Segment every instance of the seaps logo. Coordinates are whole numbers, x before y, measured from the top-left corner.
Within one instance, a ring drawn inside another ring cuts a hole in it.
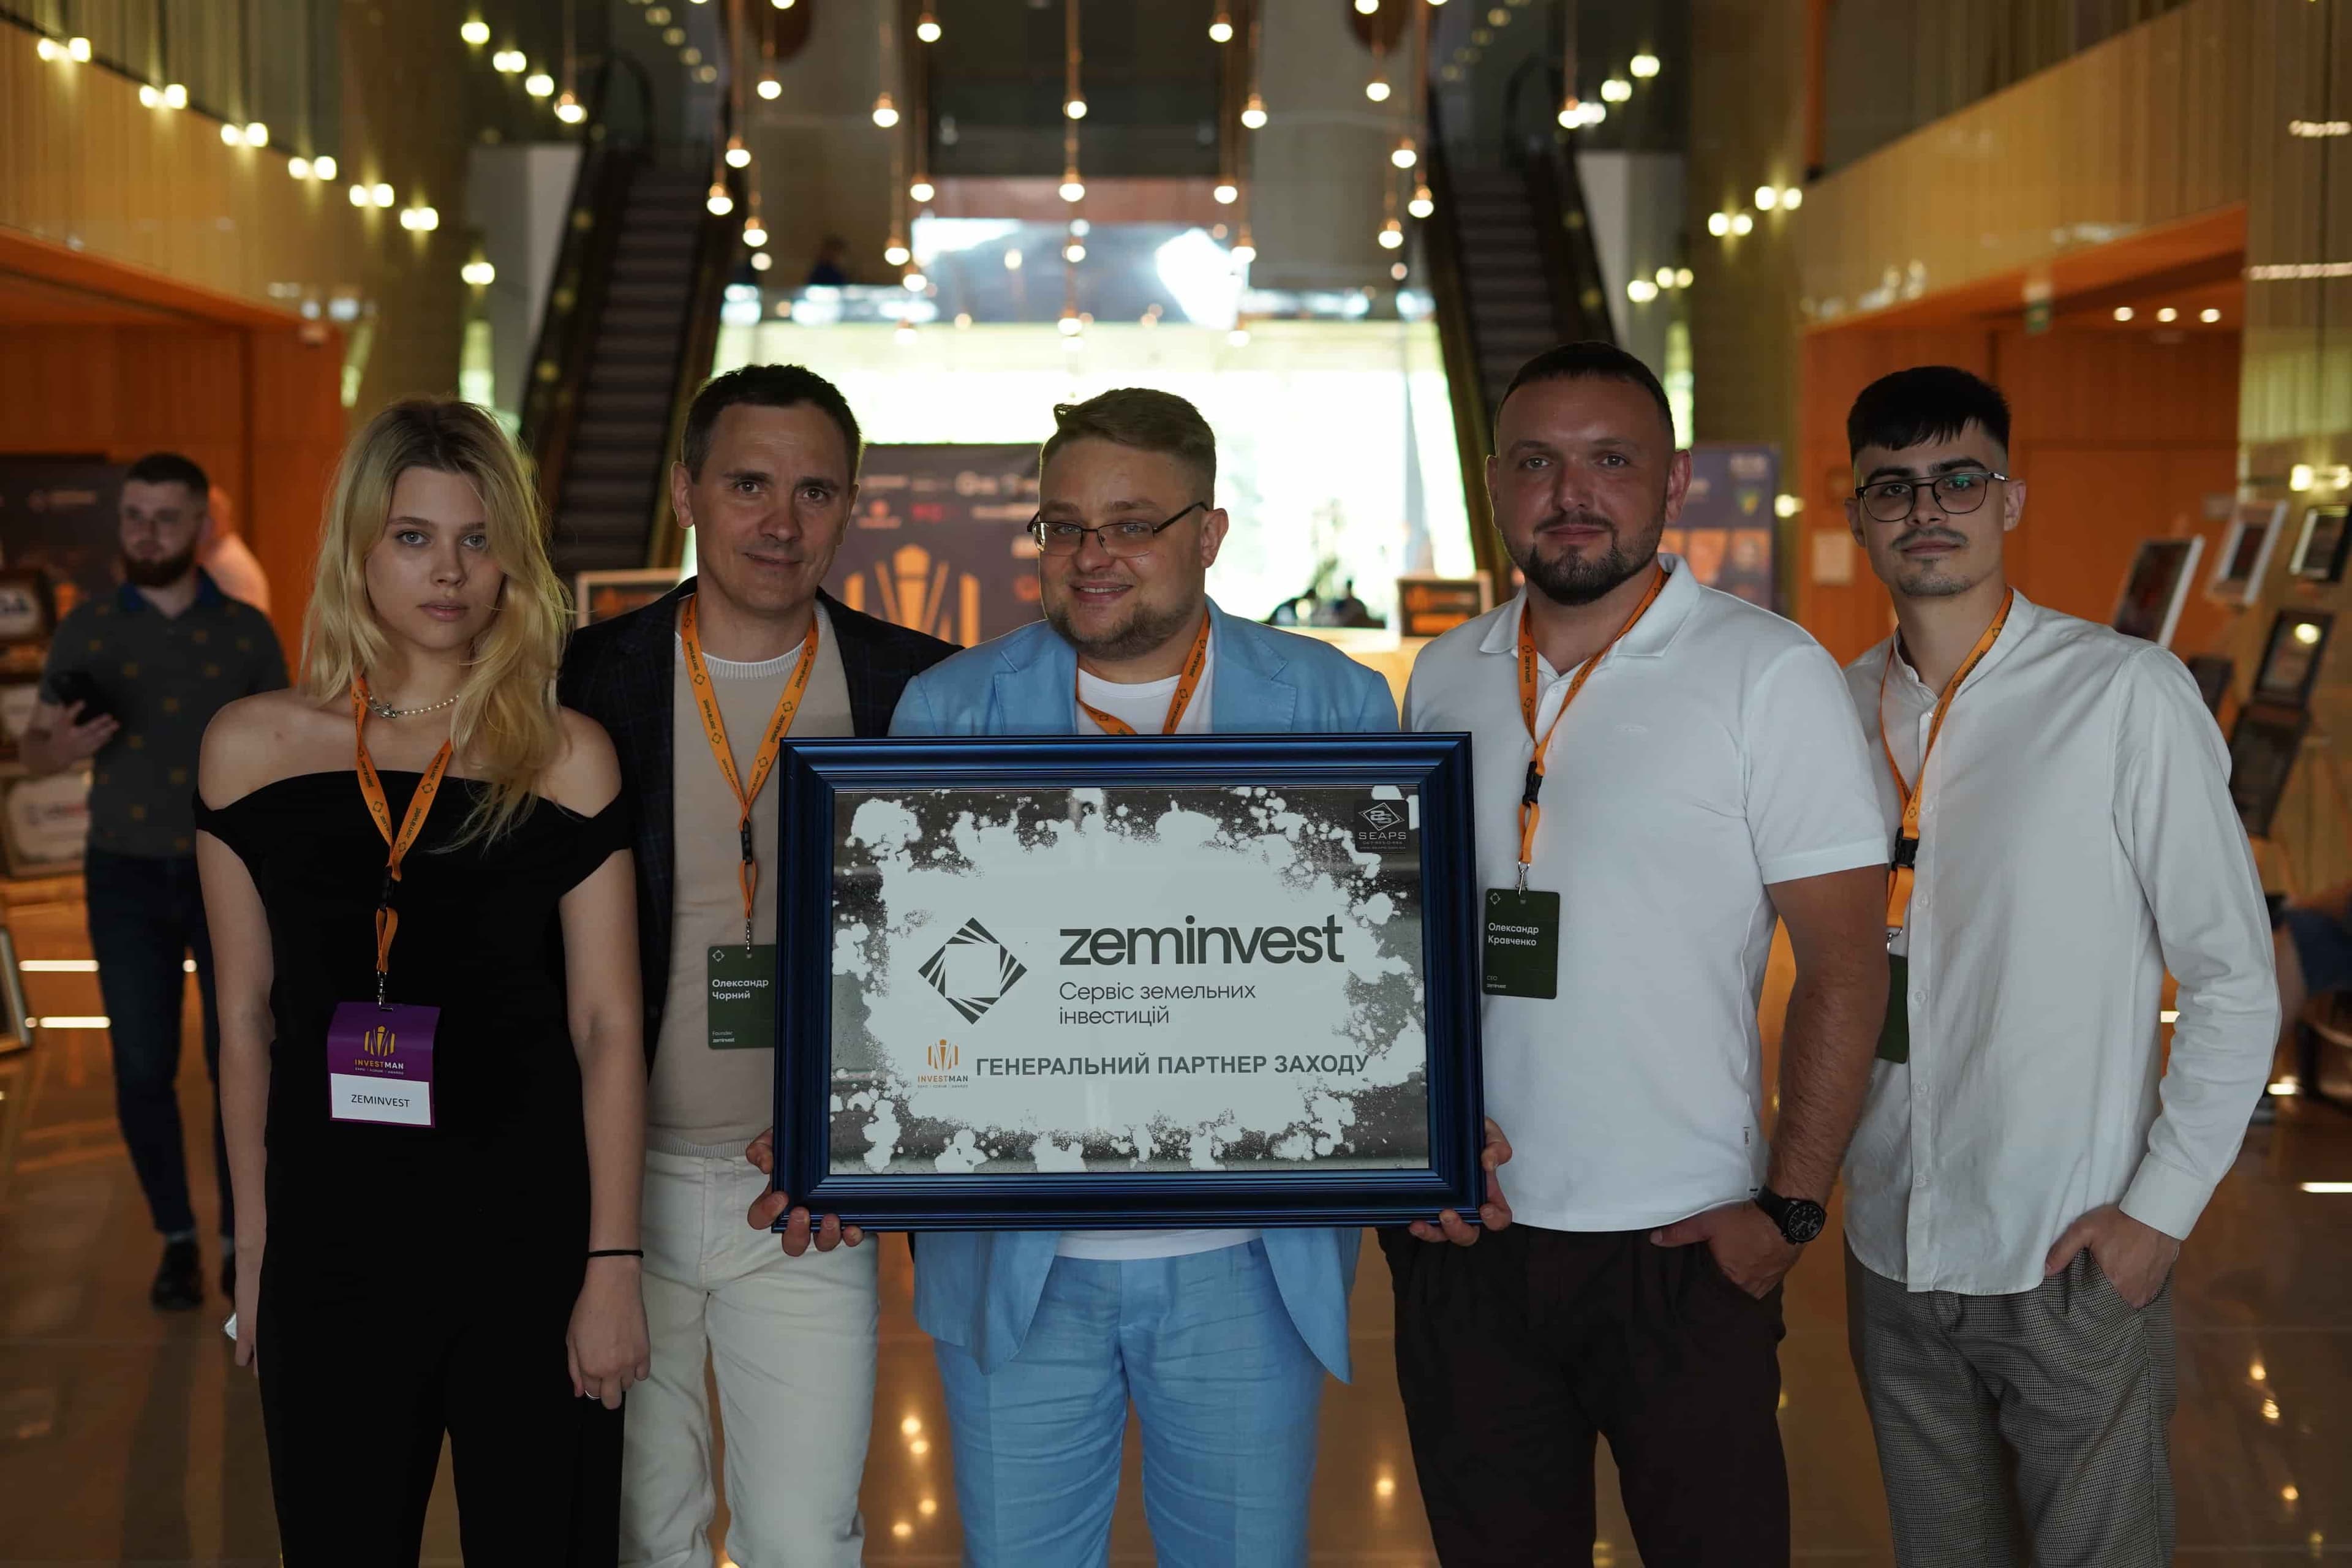
[[[919,973],[968,1023],[978,1022],[1027,972],[1025,966],[975,920],[969,920],[920,968]]]
[[[1352,831],[1355,847],[1360,851],[1403,847],[1411,842],[1410,816],[1403,802],[1375,798],[1360,803],[1353,813]]]

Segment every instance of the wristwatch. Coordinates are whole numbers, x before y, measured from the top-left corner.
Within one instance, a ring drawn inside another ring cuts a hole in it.
[[[1793,1245],[1802,1245],[1815,1239],[1825,1227],[1827,1215],[1823,1205],[1811,1200],[1788,1198],[1775,1193],[1768,1186],[1760,1186],[1753,1200],[1775,1223],[1785,1240]]]

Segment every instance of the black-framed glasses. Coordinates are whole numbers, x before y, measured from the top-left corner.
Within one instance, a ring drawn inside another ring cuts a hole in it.
[[[1081,550],[1087,537],[1092,535],[1106,553],[1114,558],[1131,558],[1150,552],[1159,535],[1194,511],[1207,510],[1209,502],[1198,500],[1158,524],[1137,520],[1122,520],[1093,527],[1061,520],[1048,521],[1040,515],[1032,519],[1027,529],[1044,554],[1059,557],[1074,555]]]
[[[1994,481],[2006,481],[2010,477],[2004,473],[1963,470],[1936,475],[1930,482],[1904,479],[1880,480],[1858,488],[1852,493],[1861,500],[1864,511],[1875,521],[1891,523],[1906,521],[1912,515],[1922,489],[1930,490],[1938,508],[1948,514],[1966,514],[1980,509]]]

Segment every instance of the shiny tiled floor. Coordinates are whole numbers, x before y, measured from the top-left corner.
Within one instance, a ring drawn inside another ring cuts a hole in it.
[[[102,1035],[48,1035],[37,1052],[0,1058],[0,1568],[93,1563],[273,1564],[277,1562],[257,1399],[217,1330],[221,1310],[165,1318],[143,1303],[155,1246],[113,1127]],[[2187,1255],[2179,1279],[2182,1398],[2174,1434],[2183,1563],[2230,1564],[2352,1557],[2352,1196],[2304,1194],[2300,1182],[2352,1180],[2352,1117],[2298,1105],[2274,1129],[2258,1130]],[[1826,1238],[1790,1287],[1785,1411],[1799,1562],[1865,1565],[1891,1562],[1875,1467],[1843,1344],[1841,1269]],[[1354,1303],[1358,1383],[1328,1387],[1314,1506],[1314,1562],[1400,1568],[1433,1561],[1412,1481],[1389,1353],[1386,1267],[1368,1247]],[[882,1368],[865,1496],[874,1564],[942,1564],[956,1562],[957,1526],[944,1426],[929,1348],[910,1320],[908,1265],[902,1242],[885,1240]],[[26,958],[81,954],[78,909],[16,908],[10,921]],[[1131,1449],[1112,1547],[1117,1564],[1151,1562]],[[95,988],[87,975],[31,975],[35,1013],[96,1013]],[[458,1561],[446,1479],[427,1535],[427,1561]],[[1612,1505],[1593,1563],[1628,1568],[1639,1559]],[[182,1081],[191,1125],[200,1125],[204,1078],[192,1055]],[[195,1184],[208,1206],[209,1171]]]

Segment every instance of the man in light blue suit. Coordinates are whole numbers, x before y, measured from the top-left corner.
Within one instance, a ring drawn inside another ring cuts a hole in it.
[[[970,1563],[1038,1568],[1105,1561],[1129,1399],[1141,1417],[1145,1506],[1160,1563],[1180,1567],[1303,1563],[1322,1375],[1349,1378],[1348,1300],[1361,1233],[1354,1229],[927,1232],[916,1241],[917,1321],[934,1340],[952,1428],[956,1480]],[[1319,642],[1226,616],[1206,598],[1205,576],[1227,531],[1227,514],[1213,506],[1214,437],[1195,408],[1170,394],[1130,388],[1055,409],[1056,429],[1041,455],[1040,578],[1045,620],[950,658],[913,680],[899,701],[891,732],[907,735],[1391,731],[1395,704],[1383,679]]]

